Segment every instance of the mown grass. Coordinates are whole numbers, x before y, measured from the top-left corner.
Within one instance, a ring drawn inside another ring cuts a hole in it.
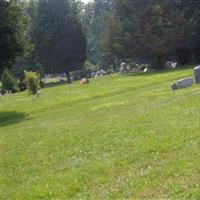
[[[36,199],[51,199],[55,200],[66,199],[171,199],[200,199],[200,85],[173,92],[170,88],[171,82],[180,78],[192,75],[192,68],[159,73],[116,75],[91,80],[89,85],[82,86],[78,83],[43,89],[39,98],[35,98],[25,93],[2,97],[0,117],[1,123],[1,199],[19,200]]]

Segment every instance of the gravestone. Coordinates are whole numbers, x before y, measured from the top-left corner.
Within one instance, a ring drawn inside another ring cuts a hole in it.
[[[193,85],[193,78],[191,77],[187,77],[189,78],[185,78],[177,81],[171,85],[172,90],[182,89],[183,88],[188,87]]]
[[[171,84],[172,91],[173,90],[177,90],[178,88],[176,84],[177,83],[175,83]]]
[[[194,82],[196,83],[200,83],[200,66],[196,66],[198,67],[195,67],[193,71],[194,71],[194,80],[195,78]]]
[[[39,97],[40,95],[40,91],[38,90],[35,95],[35,97]]]
[[[147,68],[145,68],[143,72],[148,72],[150,70]]]
[[[125,62],[122,62],[120,66],[119,73],[126,73],[127,71],[127,66]]]

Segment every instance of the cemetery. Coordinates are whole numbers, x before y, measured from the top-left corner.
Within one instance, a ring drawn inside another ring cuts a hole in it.
[[[200,66],[198,66],[193,69],[194,73],[194,78],[192,77],[185,78],[180,80],[176,82],[171,85],[171,88],[174,90],[180,89],[192,86],[193,84],[197,84],[200,83]]]
[[[118,74],[90,79],[91,83],[81,87],[79,82],[69,85],[63,85],[40,89],[40,96],[36,98],[23,93],[18,93],[1,97],[1,110],[0,114],[1,126],[1,143],[4,162],[0,164],[3,172],[2,177],[2,198],[21,199],[49,199],[50,197],[76,199],[82,198],[101,199],[120,199],[131,197],[154,199],[166,198],[171,199],[180,199],[184,196],[193,199],[199,199],[199,170],[200,162],[199,158],[200,148],[199,132],[200,106],[200,84],[195,84],[190,87],[172,92],[169,86],[172,81],[179,80],[191,76],[194,66],[187,68],[172,70],[167,70],[163,73],[156,72],[144,73],[132,73],[120,75]]]
[[[200,19],[200,5],[199,0],[0,0],[0,188],[0,199],[5,200],[191,200],[200,200]]]

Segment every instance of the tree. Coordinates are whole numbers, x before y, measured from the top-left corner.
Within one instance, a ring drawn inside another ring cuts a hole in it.
[[[15,1],[11,1],[1,0],[0,3],[0,72],[2,72],[5,67],[12,67],[15,61],[16,57],[22,55],[25,51],[26,41],[26,37],[24,33],[24,29],[25,25],[26,22],[22,12],[21,5],[19,2]]]
[[[17,82],[11,71],[9,69],[5,69],[2,75],[2,80],[1,78],[2,84],[2,92],[5,93],[6,91],[10,91],[14,93],[14,92],[18,92],[19,90],[19,86],[18,88]]]
[[[114,8],[113,4],[113,0],[103,0],[105,1],[100,0],[96,0],[93,2],[91,2],[86,5],[85,5],[83,17],[83,21],[86,27],[87,31],[87,50],[88,60],[94,64],[96,65],[104,62],[105,58],[106,56],[107,58],[107,52],[106,54],[105,49],[102,44],[102,35],[104,35],[105,25],[105,21],[106,17],[112,13]]]
[[[124,35],[124,30],[123,32],[122,26],[119,20],[116,19],[113,15],[109,14],[108,14],[105,19],[106,22],[104,26],[105,26],[104,30],[100,37],[100,43],[104,52],[104,58],[108,61],[104,63],[108,65],[112,63],[113,67],[113,70],[116,71],[120,64],[119,65],[119,60],[123,58],[123,53],[125,50],[122,44],[122,40]]]
[[[171,3],[164,1],[160,1],[159,4],[149,5],[140,17],[138,21],[138,29],[137,42],[143,47],[144,51],[156,58],[156,62],[154,66],[155,68],[162,69],[164,65],[165,59],[167,54],[173,52],[181,46],[182,39],[184,34],[184,26],[187,22],[176,12]]]
[[[188,0],[139,0],[115,0],[115,13],[112,17],[112,21],[107,17],[107,25],[108,29],[107,31],[104,44],[106,44],[108,51],[113,52],[113,50],[117,51],[121,59],[134,59],[141,62],[149,62],[156,68],[164,68],[164,62],[169,59],[174,59],[178,57],[181,64],[184,64],[188,62],[193,58],[198,62],[200,47],[200,26],[199,22],[200,12],[200,4],[198,4],[196,0],[186,1]]]
[[[40,0],[39,2],[37,18],[33,28],[33,40],[35,44],[35,52],[38,60],[45,68],[45,72],[52,73],[63,73],[65,72],[69,83],[70,81],[70,77],[69,72],[83,67],[86,57],[86,39],[84,31],[81,22],[78,20],[76,11],[70,4],[67,0],[61,0],[57,1],[53,0]]]
[[[198,1],[194,0],[186,1],[188,0],[173,0],[174,7],[178,10],[185,19],[187,19],[187,27],[186,24],[184,29],[185,31],[184,37],[182,41],[182,45],[176,51],[179,61],[181,64],[185,64],[192,60],[194,62],[199,63],[200,61],[200,55],[199,57],[200,51],[200,5]]]

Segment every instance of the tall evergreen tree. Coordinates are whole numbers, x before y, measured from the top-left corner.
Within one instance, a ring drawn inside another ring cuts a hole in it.
[[[184,33],[184,27],[188,22],[175,10],[173,6],[170,2],[161,0],[160,2],[152,5],[147,6],[143,13],[138,21],[138,35],[136,40],[146,53],[155,58],[156,61],[154,65],[155,68],[163,68],[165,60],[167,62],[167,54],[173,53],[178,48],[181,46],[182,41]]]
[[[200,19],[200,5],[199,1],[195,0],[189,0],[191,1],[183,0],[173,0],[174,7],[177,9],[188,23],[185,25],[184,23],[184,33],[185,31],[184,37],[182,41],[182,45],[176,51],[178,57],[181,64],[185,64],[191,60],[194,62],[199,63],[200,61]]]
[[[49,73],[66,73],[67,78],[70,83],[70,77],[69,72],[83,67],[86,57],[86,39],[84,31],[80,21],[78,20],[76,11],[71,6],[68,0],[61,0],[57,1],[53,0],[40,0],[39,2],[38,13],[35,24],[34,22],[33,34],[35,45],[35,51],[39,62],[45,67],[45,71]]]
[[[115,0],[115,14],[113,20],[107,20],[107,40],[105,44],[110,52],[117,51],[119,56],[124,59],[130,58],[153,63],[153,66],[157,68],[164,68],[164,62],[169,59],[179,57],[180,64],[184,64],[192,59],[192,55],[198,61],[200,48],[199,29],[200,31],[199,19],[200,7],[196,0],[186,1],[188,0],[139,0]]]

